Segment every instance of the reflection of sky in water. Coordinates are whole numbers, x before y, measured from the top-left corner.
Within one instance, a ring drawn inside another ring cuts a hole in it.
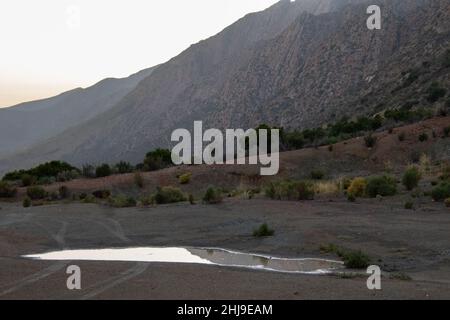
[[[240,267],[285,272],[320,274],[344,268],[342,262],[322,259],[288,259],[236,252],[229,251],[222,249],[180,248],[175,247],[169,248],[159,248],[145,247],[143,248],[109,249],[75,250],[70,250],[58,251],[40,254],[28,255],[23,257],[34,259],[43,260],[103,261],[125,261],[148,262],[175,263],[188,263]]]

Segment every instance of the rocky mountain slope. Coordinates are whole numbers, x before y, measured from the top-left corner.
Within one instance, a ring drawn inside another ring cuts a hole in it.
[[[61,94],[55,97],[20,104],[12,107],[0,109],[0,158],[12,153],[25,149],[37,143],[55,136],[71,127],[78,125],[108,110],[117,104],[122,98],[136,87],[139,82],[151,74],[154,68],[149,68],[123,79],[108,78],[86,89],[78,88]]]
[[[92,119],[22,153],[0,161],[0,171],[21,165],[28,166],[50,159],[63,159],[78,165],[88,162],[140,161],[145,153],[152,148],[169,146],[170,132],[176,128],[191,128],[193,120],[205,120],[205,126],[221,128],[232,127],[253,127],[263,122],[284,127],[305,128],[336,121],[345,115],[370,114],[388,108],[401,106],[407,102],[429,108],[434,107],[425,97],[431,82],[436,81],[449,88],[449,69],[443,66],[442,60],[446,49],[450,48],[450,3],[446,0],[379,0],[368,3],[364,0],[282,1],[263,12],[249,15],[232,25],[216,36],[195,45],[157,69],[114,107]],[[382,7],[383,19],[382,30],[368,31],[366,24],[368,4],[378,4]]]

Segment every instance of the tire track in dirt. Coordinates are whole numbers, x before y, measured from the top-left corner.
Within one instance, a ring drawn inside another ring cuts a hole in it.
[[[125,282],[130,280],[135,277],[141,274],[147,270],[150,264],[141,262],[131,268],[126,270],[120,274],[111,278],[96,284],[86,290],[91,291],[83,295],[80,299],[85,300],[91,299],[104,292]]]
[[[16,282],[16,283],[3,286],[4,287],[10,287],[0,292],[0,297],[14,292],[26,286],[34,283],[44,279],[53,274],[61,270],[66,266],[67,262],[59,262],[41,270]]]

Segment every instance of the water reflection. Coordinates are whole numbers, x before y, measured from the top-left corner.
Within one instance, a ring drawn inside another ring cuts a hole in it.
[[[223,249],[199,248],[183,248],[175,247],[167,248],[146,247],[142,248],[108,249],[76,250],[70,250],[58,251],[40,254],[26,255],[25,258],[44,260],[103,261],[128,261],[151,262],[203,264],[247,268],[281,272],[315,274],[322,274],[331,272],[343,268],[342,262],[322,259],[311,259],[307,258],[299,259],[292,259],[275,257],[231,251]]]

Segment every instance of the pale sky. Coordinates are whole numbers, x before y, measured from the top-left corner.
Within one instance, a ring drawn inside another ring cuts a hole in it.
[[[175,56],[192,44],[216,34],[224,28],[248,13],[263,10],[279,0],[0,0],[0,107],[10,106],[22,102],[51,96],[78,87],[87,87],[106,77],[124,77],[143,69],[166,61]]]

